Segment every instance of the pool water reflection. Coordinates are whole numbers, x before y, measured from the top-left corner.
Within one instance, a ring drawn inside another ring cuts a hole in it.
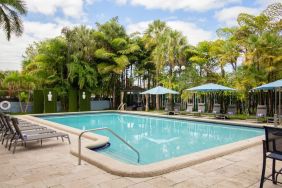
[[[111,129],[123,138],[140,152],[141,164],[148,164],[179,156],[196,152],[226,144],[262,135],[264,134],[263,129],[219,124],[182,120],[137,115],[113,113],[97,113],[95,114],[83,114],[75,115],[53,116],[46,116],[40,118],[50,121],[62,124],[79,129],[84,130],[103,127],[107,127]],[[136,163],[136,154],[123,143],[106,131],[101,131],[97,134],[108,136],[110,139],[111,146],[98,152],[129,163]]]

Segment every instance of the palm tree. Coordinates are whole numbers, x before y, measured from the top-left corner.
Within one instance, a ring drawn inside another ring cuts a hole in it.
[[[23,26],[21,18],[20,19],[19,15],[24,15],[27,13],[27,9],[25,3],[21,0],[0,0],[0,26],[2,26],[8,40],[10,40],[11,36],[12,32],[13,33],[17,36],[20,36],[23,32]]]
[[[97,23],[97,28],[98,26],[97,32],[94,33],[95,39],[97,42],[98,49],[95,51],[94,56],[98,63],[97,68],[100,75],[102,75],[102,85],[112,91],[113,103],[113,108],[117,107],[116,106],[116,101],[117,87],[118,85],[122,87],[123,83],[120,82],[119,77],[122,80],[124,72],[125,72],[127,67],[130,66],[130,58],[132,55],[140,50],[140,47],[136,44],[130,41],[126,34],[124,27],[119,24],[117,18],[113,18],[106,23],[102,24]]]
[[[164,33],[169,29],[166,25],[166,23],[159,20],[155,20],[153,23],[149,24],[148,28],[145,32],[144,38],[145,38],[146,43],[145,47],[150,50],[153,49],[151,55],[151,57],[155,65],[156,69],[156,80],[158,86],[159,82],[160,72],[163,67],[164,61],[163,62],[164,59],[163,46],[159,44],[162,43],[163,43],[164,38],[163,37]],[[159,101],[159,95],[156,95],[156,110],[159,110],[160,106]]]

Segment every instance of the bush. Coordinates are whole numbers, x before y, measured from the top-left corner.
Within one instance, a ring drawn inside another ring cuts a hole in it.
[[[43,91],[41,90],[34,90],[33,93],[33,105],[32,110],[33,108],[33,113],[37,114],[38,113],[43,113],[44,111],[44,98]]]
[[[250,118],[249,115],[245,114],[234,114],[236,115],[232,115],[231,114],[230,119],[234,119],[245,120]]]
[[[84,91],[80,91],[79,94],[79,110],[82,111],[90,111],[90,104],[91,106],[90,101],[91,93],[89,92]],[[85,92],[85,99],[83,99],[83,92]]]
[[[78,95],[78,91],[74,89],[70,89],[69,92],[69,102],[68,100],[69,104],[69,112],[74,112],[78,111],[78,101],[77,103],[78,99],[77,101]]]
[[[53,113],[57,112],[57,92],[55,90],[51,89],[45,89],[44,92],[44,113]],[[50,102],[48,99],[48,95],[50,91],[52,95],[52,99]]]

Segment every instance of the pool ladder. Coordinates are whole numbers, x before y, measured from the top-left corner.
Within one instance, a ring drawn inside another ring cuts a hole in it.
[[[127,105],[126,103],[122,103],[118,106],[117,110],[119,110],[124,111]]]
[[[83,131],[79,136],[78,151],[78,165],[81,165],[81,139],[83,135],[84,134],[90,132],[94,132],[102,130],[105,130],[109,132],[125,144],[137,154],[137,163],[141,162],[140,161],[140,153],[131,145],[116,133],[112,130],[110,128],[104,127],[103,128],[99,128],[87,130]]]

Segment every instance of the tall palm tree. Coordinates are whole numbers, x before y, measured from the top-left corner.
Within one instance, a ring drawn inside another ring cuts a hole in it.
[[[10,40],[11,36],[12,32],[13,33],[17,36],[20,36],[23,32],[23,26],[22,21],[20,17],[20,15],[24,15],[27,13],[27,9],[25,4],[24,1],[20,0],[0,0],[0,27],[3,27],[3,29],[6,34],[7,39]]]
[[[168,81],[167,86],[168,87],[172,89],[175,82],[173,84],[173,80],[175,80],[176,74],[175,72],[174,74],[174,67],[184,65],[186,61],[186,55],[185,51],[188,47],[186,37],[183,36],[181,32],[176,31],[172,30],[167,30],[164,35],[164,39],[163,43],[158,44],[163,46],[163,50],[164,58],[165,67],[168,68],[168,73],[166,79]],[[170,106],[173,106],[173,99],[172,94],[169,94],[169,101]]]
[[[152,52],[151,57],[156,67],[156,78],[157,86],[159,83],[159,78],[160,72],[164,64],[162,60],[164,59],[164,54],[162,53],[163,49],[163,46],[157,44],[162,43],[163,43],[163,36],[167,29],[168,30],[169,29],[166,24],[166,23],[159,20],[155,20],[153,23],[149,24],[148,28],[145,32],[144,38],[146,42],[146,43],[145,47],[150,50],[152,50]],[[160,110],[159,95],[156,95],[156,110]]]
[[[113,108],[115,108],[117,102],[116,97],[118,89],[117,86],[123,86],[122,79],[124,73],[127,67],[130,66],[130,58],[133,54],[138,52],[140,48],[137,44],[132,43],[127,36],[124,27],[120,25],[117,18],[113,18],[107,22],[103,24],[97,23],[98,30],[94,33],[95,39],[97,42],[98,49],[94,52],[95,59],[99,62],[97,66],[98,71],[102,76],[103,86],[108,88],[112,93],[112,100]]]

